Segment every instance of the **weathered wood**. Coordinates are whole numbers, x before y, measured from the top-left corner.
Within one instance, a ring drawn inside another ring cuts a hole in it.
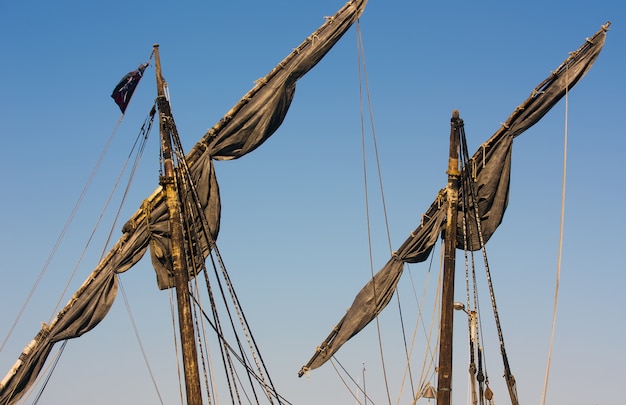
[[[437,394],[437,405],[451,405],[453,345],[454,288],[455,270],[456,240],[459,176],[458,159],[459,155],[460,133],[463,123],[459,116],[458,110],[454,110],[451,120],[449,161],[448,166],[448,183],[446,189],[448,206],[445,230],[444,249],[444,263],[442,287],[442,297],[440,327],[440,341]]]
[[[202,397],[193,319],[190,296],[188,287],[189,281],[189,274],[185,255],[183,229],[178,192],[175,177],[171,135],[175,128],[169,103],[166,98],[164,89],[165,83],[162,76],[158,48],[155,44],[154,49],[158,94],[157,102],[159,113],[161,140],[164,170],[161,183],[164,188],[170,221],[171,241],[171,252],[177,300],[179,330],[181,341],[183,368],[185,379],[187,405],[202,405]]]

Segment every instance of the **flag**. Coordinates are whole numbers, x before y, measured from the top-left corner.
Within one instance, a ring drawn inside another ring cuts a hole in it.
[[[111,96],[119,107],[122,113],[124,113],[137,86],[148,64],[141,64],[137,69],[126,74],[115,87]]]

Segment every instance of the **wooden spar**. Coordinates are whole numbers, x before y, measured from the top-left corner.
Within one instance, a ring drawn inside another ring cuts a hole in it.
[[[456,238],[458,201],[459,177],[458,158],[459,154],[460,132],[464,122],[459,117],[459,110],[454,110],[451,118],[450,141],[450,149],[448,167],[448,183],[446,189],[448,205],[444,244],[444,265],[442,287],[442,297],[440,327],[440,345],[438,371],[437,400],[437,405],[451,405],[452,366],[453,352],[452,348],[453,338],[454,286],[455,272]]]
[[[181,215],[173,161],[171,134],[175,130],[175,126],[169,103],[165,95],[165,82],[162,76],[158,48],[158,44],[154,44],[154,50],[158,97],[157,100],[159,115],[164,171],[161,183],[165,190],[166,200],[170,220],[171,242],[171,252],[175,285],[177,298],[179,331],[181,339],[182,358],[186,389],[187,405],[202,405],[202,397],[194,328],[188,284],[189,284],[189,274],[186,263]]]

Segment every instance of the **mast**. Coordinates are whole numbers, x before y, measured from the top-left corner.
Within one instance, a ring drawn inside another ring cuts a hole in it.
[[[171,252],[178,311],[178,320],[182,351],[182,357],[186,389],[187,405],[202,405],[202,398],[194,329],[188,285],[189,281],[189,274],[186,263],[182,222],[173,160],[171,134],[176,130],[169,103],[165,95],[165,82],[162,76],[159,53],[159,44],[154,44],[154,49],[157,86],[157,102],[159,113],[160,129],[164,171],[161,183],[165,191],[165,196],[170,220],[171,242]]]
[[[442,289],[442,297],[440,327],[440,343],[437,394],[436,405],[451,405],[452,366],[453,352],[452,348],[453,334],[454,290],[457,222],[459,177],[458,161],[460,138],[460,132],[463,127],[463,120],[459,118],[459,111],[454,109],[451,120],[449,161],[447,170],[448,178],[446,190],[448,205],[446,217],[444,248],[444,263]]]

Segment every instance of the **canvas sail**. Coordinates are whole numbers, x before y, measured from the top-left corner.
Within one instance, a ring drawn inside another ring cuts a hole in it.
[[[346,32],[362,13],[368,0],[352,0],[346,4],[262,79],[214,126],[203,137],[191,150],[186,157],[211,233],[212,240],[216,240],[219,228],[220,210],[219,190],[212,159],[223,160],[236,159],[256,149],[278,129],[287,113],[295,92],[296,82],[316,65]],[[113,304],[117,290],[116,275],[129,269],[139,261],[149,247],[157,276],[157,282],[160,289],[172,288],[168,215],[162,190],[158,187],[153,194],[145,200],[141,207],[124,226],[122,236],[64,308],[49,325],[44,325],[41,330],[24,350],[13,367],[0,383],[0,405],[14,404],[34,382],[54,344],[59,341],[78,337],[95,327],[104,317]],[[199,249],[204,258],[208,257],[210,241],[205,240],[199,241]]]
[[[546,79],[535,88],[529,97],[511,114],[507,120],[489,140],[481,145],[463,171],[472,170],[477,199],[483,243],[487,241],[501,223],[508,201],[508,197],[513,139],[537,123],[587,72],[603,49],[608,23],[590,39],[571,55]],[[422,222],[385,265],[361,290],[346,313],[300,371],[299,376],[322,365],[332,357],[344,343],[359,332],[381,312],[390,301],[403,271],[404,263],[414,263],[426,260],[444,226],[446,207],[445,194],[442,190],[423,217]],[[477,224],[468,222],[472,238],[467,241],[469,250],[481,249],[481,242],[476,233]],[[457,248],[464,249],[463,221],[459,220],[457,231]],[[463,197],[459,194],[459,216],[474,207],[463,207]]]

